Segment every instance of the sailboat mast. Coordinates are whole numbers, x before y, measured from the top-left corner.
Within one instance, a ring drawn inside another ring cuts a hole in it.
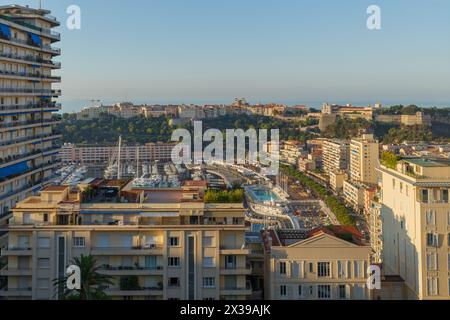
[[[120,134],[119,139],[118,148],[117,171],[117,179],[121,179],[122,173],[121,160],[121,156],[122,138]]]

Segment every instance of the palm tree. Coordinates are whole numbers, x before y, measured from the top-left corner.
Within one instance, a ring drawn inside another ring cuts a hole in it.
[[[71,291],[67,289],[66,284],[69,276],[67,276],[54,280],[54,284],[57,289],[56,291],[60,298],[64,299],[83,300],[104,300],[109,298],[104,291],[107,287],[107,286],[112,284],[112,277],[98,273],[99,268],[96,259],[90,255],[86,256],[82,255],[80,257],[76,257],[72,260],[71,264],[78,266],[81,272],[81,289],[76,291]]]

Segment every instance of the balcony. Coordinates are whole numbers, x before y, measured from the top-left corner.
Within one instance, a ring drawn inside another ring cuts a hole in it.
[[[251,267],[249,266],[223,266],[222,268],[221,266],[220,273],[222,275],[250,275],[251,273]]]
[[[3,248],[1,251],[1,256],[31,256],[32,254],[32,248],[30,247],[17,247],[9,246],[11,247]]]
[[[121,247],[93,247],[91,253],[92,255],[103,256],[117,255],[121,256],[122,255],[148,255],[152,254],[155,255],[162,255],[163,251],[163,244],[155,244],[149,246]]]
[[[9,21],[13,23],[24,27],[41,33],[42,34],[49,36],[54,39],[58,41],[60,40],[60,33],[59,33],[48,28],[44,28],[36,25],[29,22],[21,21],[11,17],[4,15],[0,15],[0,18]],[[51,20],[56,24],[60,25],[59,24],[54,17],[50,16],[46,16],[44,17],[48,19]]]
[[[21,112],[32,111],[34,111],[33,110],[46,112],[47,110],[45,109],[56,110],[60,110],[61,108],[61,104],[52,102],[53,103],[38,103],[18,105],[19,104],[5,105],[0,105],[0,116],[4,113],[13,113],[13,111]]]
[[[228,246],[220,246],[220,254],[225,255],[246,255],[250,254],[250,250],[246,248],[235,248]]]
[[[38,135],[23,137],[19,138],[10,140],[8,141],[0,142],[0,148],[18,144],[23,144],[37,142],[34,140],[38,140],[49,141],[54,139],[58,139],[62,138],[62,135],[57,133],[50,133],[52,134]]]
[[[110,296],[145,296],[156,295],[160,296],[163,295],[163,288],[162,286],[160,287],[143,287],[139,289],[141,290],[129,290],[113,289],[109,289],[105,290],[105,293]]]
[[[29,183],[22,186],[18,188],[12,190],[6,193],[0,194],[0,201],[7,199],[7,198],[32,189],[35,187],[39,186],[39,184],[48,182],[52,180],[53,178],[52,176],[51,178],[45,179],[41,181],[38,181],[33,184]],[[3,217],[1,216],[0,216],[1,219]],[[6,216],[10,214],[5,215]]]
[[[0,70],[0,76],[3,78],[9,77],[10,78],[30,78],[40,80],[48,80],[54,82],[58,82],[62,81],[60,76],[55,76],[38,73],[22,72],[14,72],[10,71]]]
[[[59,120],[47,119],[40,119],[38,120],[17,121],[5,123],[0,122],[0,131],[7,131],[16,130],[20,128],[21,127],[29,126],[31,127],[37,125],[55,125],[61,122]],[[1,130],[4,129],[6,130]]]
[[[55,151],[55,152],[59,150],[59,148],[54,146],[49,147],[49,148],[33,150],[26,153],[24,153],[17,155],[8,156],[5,158],[0,158],[0,168],[8,167],[9,166],[14,164],[19,161],[22,162],[22,161],[26,161],[34,159],[40,156],[46,156],[45,152],[46,153],[51,151]]]
[[[139,266],[129,267],[121,266],[115,267],[107,265],[99,267],[99,272],[106,275],[114,276],[137,275],[135,276],[154,275],[162,275],[164,270],[163,266],[151,267],[137,267]]]
[[[55,159],[51,161],[49,161],[46,163],[34,166],[23,172],[21,172],[17,174],[13,174],[7,177],[1,178],[0,179],[0,183],[1,183],[12,180],[19,177],[23,177],[27,175],[30,175],[37,172],[38,171],[46,170],[56,166],[60,164],[61,160],[59,159]],[[50,178],[39,181],[36,182],[32,184],[32,187],[49,181],[55,177],[50,177]],[[17,193],[17,191],[14,192]]]
[[[52,47],[48,45],[43,45],[39,47],[35,45],[29,41],[15,38],[11,38],[11,39],[5,41],[9,41],[19,45],[24,46],[31,47],[36,50],[40,50],[48,52],[54,55],[60,55],[61,53],[61,49]]]
[[[57,97],[61,95],[61,90],[38,89],[29,88],[0,88],[0,95],[6,96],[15,95],[39,96],[48,96]]]
[[[251,288],[247,286],[248,287],[224,287],[220,289],[220,294],[223,295],[231,295],[235,296],[240,295],[250,295],[252,294],[252,290]]]
[[[20,55],[9,53],[4,52],[0,52],[0,57],[16,60],[24,61],[32,63],[36,63],[48,65],[56,69],[60,69],[61,67],[61,63],[50,60],[43,59],[37,56],[29,55]]]
[[[24,289],[16,288],[5,288],[0,290],[0,297],[31,297],[32,295],[32,289],[30,288],[22,288]]]
[[[0,276],[31,276],[32,274],[32,270],[30,269],[20,269],[8,268],[6,267],[0,270]]]

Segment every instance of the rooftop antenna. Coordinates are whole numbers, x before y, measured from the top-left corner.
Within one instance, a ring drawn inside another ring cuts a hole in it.
[[[42,7],[42,0],[39,0],[39,8],[41,11]]]

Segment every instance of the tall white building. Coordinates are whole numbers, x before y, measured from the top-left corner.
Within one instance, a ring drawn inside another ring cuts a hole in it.
[[[363,134],[361,138],[356,138],[351,140],[350,149],[350,176],[351,180],[372,184],[377,184],[377,169],[379,165],[379,143],[372,134]]]

